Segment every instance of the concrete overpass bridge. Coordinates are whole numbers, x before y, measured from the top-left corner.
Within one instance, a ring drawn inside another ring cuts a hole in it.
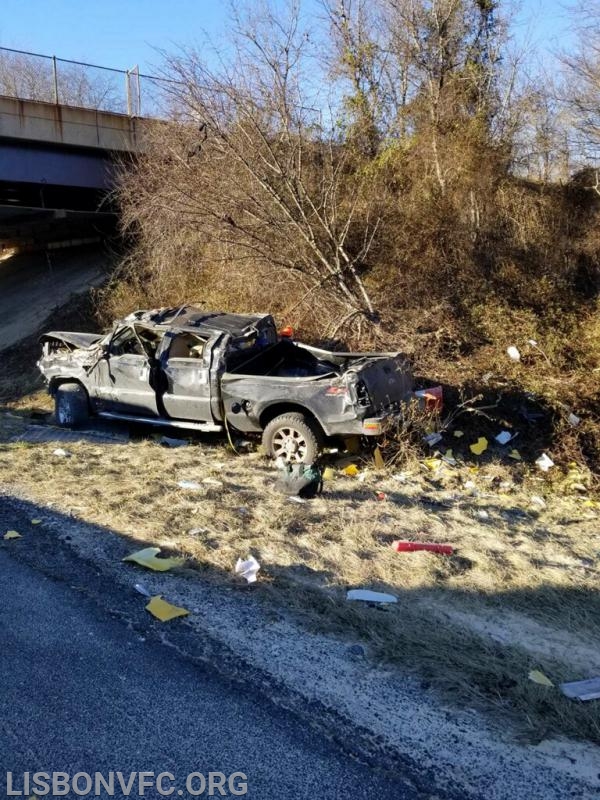
[[[158,80],[135,71],[117,70],[0,48],[0,243],[6,247],[15,244],[37,246],[63,239],[84,239],[109,232],[115,223],[115,208],[109,199],[118,160],[134,157],[142,148],[143,130],[148,118],[141,115],[141,94],[142,78],[156,87]],[[36,80],[22,80],[33,67]],[[85,87],[77,96],[71,91],[75,84]],[[114,90],[120,83],[121,91]]]

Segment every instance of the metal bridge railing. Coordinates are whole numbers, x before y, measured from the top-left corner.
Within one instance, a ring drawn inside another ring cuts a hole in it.
[[[20,99],[46,102],[136,116],[162,116],[161,110],[164,106],[165,90],[171,81],[153,76],[142,74],[137,66],[129,70],[121,70],[24,51],[0,47],[0,95],[15,97]]]

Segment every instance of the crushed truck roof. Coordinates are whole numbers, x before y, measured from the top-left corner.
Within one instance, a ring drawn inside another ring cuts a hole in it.
[[[186,305],[178,307],[157,309],[146,311],[137,311],[126,317],[124,321],[136,321],[149,326],[164,327],[174,327],[195,332],[209,332],[220,331],[236,335],[243,334],[253,329],[259,321],[270,318],[268,314],[239,314],[210,311],[191,305]]]

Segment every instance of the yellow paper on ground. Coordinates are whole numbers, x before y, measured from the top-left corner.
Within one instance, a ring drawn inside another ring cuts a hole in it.
[[[154,596],[145,607],[153,616],[163,622],[171,620],[175,618],[185,616],[190,613],[187,609],[176,606],[166,601],[159,596]]]
[[[37,525],[41,524],[42,520],[40,519],[31,519],[30,521],[32,525]]]
[[[380,448],[376,445],[374,452],[374,464],[376,469],[385,469],[385,462],[382,455]]]
[[[335,473],[334,469],[330,467],[326,467],[323,471],[322,479],[328,481],[336,479],[335,478]]]
[[[479,437],[476,443],[470,445],[470,451],[476,455],[480,455],[487,449],[488,445],[488,440],[484,437]]]
[[[346,475],[351,476],[355,476],[359,474],[359,470],[357,466],[355,464],[351,464],[347,466],[342,470]]]
[[[453,434],[455,438],[460,438],[464,435],[463,431],[459,430],[455,430]]]
[[[521,456],[518,450],[514,449],[509,453],[509,458],[519,461],[522,460]]]
[[[441,460],[438,458],[431,457],[433,458],[428,458],[423,461],[423,463],[430,471],[434,471],[440,468],[442,464]]]
[[[14,530],[9,530],[4,534],[3,539],[5,540],[9,540],[13,539],[22,538],[21,534]]]
[[[551,687],[555,685],[552,682],[545,674],[538,670],[531,670],[528,677],[531,681],[540,685]]]
[[[155,571],[159,571],[163,572],[175,567],[179,567],[184,564],[185,559],[180,557],[168,558],[156,558],[161,549],[157,547],[149,547],[129,555],[122,559],[124,561],[133,562],[139,565]]]

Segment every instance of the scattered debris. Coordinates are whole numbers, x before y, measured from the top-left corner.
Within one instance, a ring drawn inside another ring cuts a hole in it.
[[[59,457],[69,457],[70,453],[62,448],[57,448],[53,451],[53,455]]]
[[[257,580],[257,574],[260,569],[260,564],[253,556],[249,556],[245,561],[238,557],[235,567],[235,573],[246,579],[247,583],[255,583]]]
[[[453,432],[453,436],[456,438],[461,438],[464,436],[464,432],[461,430],[456,430]]]
[[[38,525],[42,523],[42,519],[36,518],[32,519],[31,518],[30,523],[33,525]]]
[[[528,676],[531,681],[537,684],[549,687],[553,687],[555,685],[553,683],[545,674],[538,670],[531,670]]]
[[[580,424],[581,420],[582,419],[575,414],[571,412],[568,416],[567,418],[569,423],[572,427],[576,427]]]
[[[452,449],[447,449],[445,453],[442,457],[442,461],[443,461],[451,466],[456,466],[457,462],[456,458],[454,456]]]
[[[188,490],[199,490],[201,487],[199,483],[192,481],[186,480],[182,480],[178,482],[178,486],[183,489]]]
[[[132,562],[152,570],[163,572],[181,566],[185,563],[185,559],[181,557],[161,558],[156,558],[160,551],[160,547],[148,547],[125,557],[121,560],[128,562]]]
[[[555,466],[553,460],[544,452],[535,462],[539,469],[543,471],[543,472],[547,472],[551,467]]]
[[[142,584],[141,583],[137,583],[135,584],[134,585],[134,589],[140,594],[149,598],[153,596],[149,590]]]
[[[489,519],[489,514],[486,510],[482,509],[477,510],[477,515],[480,519],[485,520]]]
[[[424,435],[423,439],[430,447],[434,446],[442,440],[442,434],[437,432]]]
[[[476,455],[480,455],[487,449],[488,445],[488,440],[484,437],[479,437],[476,443],[471,444],[470,447],[471,452]]]
[[[323,471],[322,477],[324,481],[330,481],[335,479],[335,471],[334,469],[330,467],[326,467]]]
[[[433,543],[425,543],[399,540],[395,540],[391,545],[392,549],[398,552],[407,552],[426,551],[444,555],[451,555],[455,552],[453,546],[445,544]]]
[[[188,531],[188,535],[193,536],[202,535],[206,533],[208,533],[209,529],[200,527],[198,528],[193,528]]]
[[[442,386],[436,386],[414,392],[414,396],[420,400],[426,411],[434,412],[443,410],[443,390]]]
[[[3,539],[6,540],[10,540],[15,539],[22,538],[21,534],[19,533],[15,530],[9,530],[4,534]]]
[[[360,471],[356,464],[349,464],[349,465],[344,468],[343,468],[342,472],[346,475],[352,477],[358,475]]]
[[[292,495],[287,497],[288,501],[294,502],[299,504],[303,504],[307,502],[307,500],[306,499],[299,496]]]
[[[512,459],[517,461],[521,461],[522,459],[520,452],[516,449],[512,449],[508,455],[508,457]]]
[[[530,499],[532,505],[541,510],[544,510],[548,507],[545,501],[541,496],[533,495]]]
[[[162,436],[159,441],[159,444],[171,448],[186,447],[190,445],[190,443],[188,440],[166,436]]]
[[[207,477],[202,480],[203,484],[216,487],[221,487],[223,486],[223,482],[217,479],[209,477]]]
[[[591,679],[565,683],[560,684],[560,689],[564,695],[572,699],[577,699],[581,701],[587,701],[600,699],[600,677],[596,677]]]
[[[514,434],[510,433],[510,432],[505,430],[500,433],[496,436],[495,435],[495,440],[501,445],[505,445],[514,438]]]
[[[347,600],[355,600],[367,602],[384,603],[397,603],[398,601],[397,597],[393,595],[369,590],[357,589],[347,591]]]
[[[424,459],[423,463],[429,471],[434,471],[438,470],[442,466],[442,462],[440,458],[433,457],[431,458]]]
[[[520,362],[521,358],[521,355],[517,347],[513,346],[509,346],[506,351],[510,359],[515,362]]]
[[[321,493],[323,485],[322,472],[322,467],[315,464],[289,463],[282,468],[275,484],[275,488],[284,495],[291,496],[296,496],[304,499],[312,498]]]
[[[166,601],[161,596],[153,596],[145,608],[156,618],[163,622],[169,621],[175,618],[189,615],[190,611],[184,608],[176,606]]]
[[[381,470],[385,469],[385,462],[379,446],[376,446],[373,453],[373,459],[376,470]]]
[[[379,501],[384,501],[388,498],[387,497],[386,493],[382,491],[376,491],[375,494],[375,498]]]

